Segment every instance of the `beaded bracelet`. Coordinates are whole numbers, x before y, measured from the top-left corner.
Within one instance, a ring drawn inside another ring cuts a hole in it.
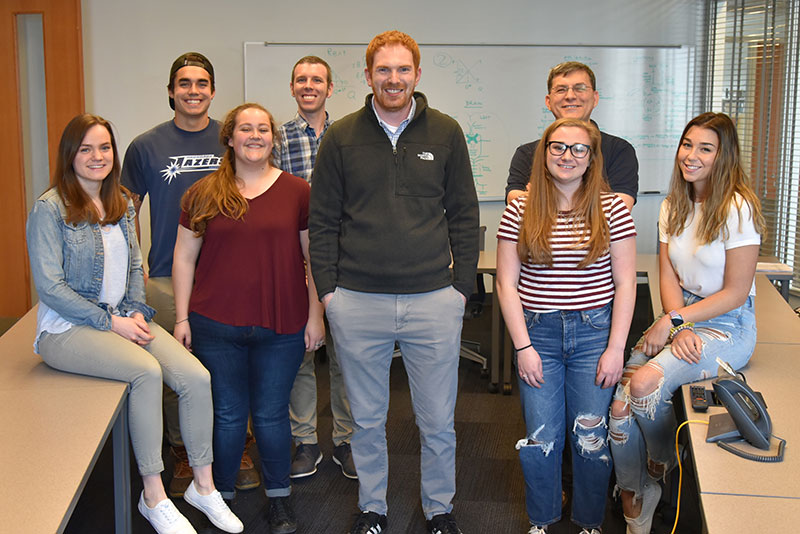
[[[689,329],[693,331],[694,323],[692,322],[685,322],[681,324],[670,329],[670,338],[674,338],[677,333],[683,330]]]

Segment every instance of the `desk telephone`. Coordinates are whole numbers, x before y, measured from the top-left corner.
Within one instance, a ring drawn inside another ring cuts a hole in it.
[[[721,376],[712,383],[714,395],[721,405],[725,407],[728,413],[710,415],[708,432],[706,442],[717,442],[718,446],[741,457],[756,461],[769,462],[782,462],[785,440],[779,439],[778,450],[776,456],[767,456],[750,453],[733,446],[731,442],[743,439],[758,449],[769,450],[772,426],[763,396],[751,388],[744,380],[744,375],[740,374]]]

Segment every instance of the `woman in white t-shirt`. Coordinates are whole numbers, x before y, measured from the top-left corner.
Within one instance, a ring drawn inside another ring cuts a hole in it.
[[[741,163],[736,128],[727,114],[709,112],[692,119],[684,130],[677,150],[669,194],[662,204],[659,217],[660,290],[664,314],[653,323],[636,346],[627,364],[612,404],[609,433],[616,474],[629,534],[649,533],[661,490],[658,482],[675,464],[674,438],[676,427],[671,399],[673,394],[682,384],[717,376],[720,358],[736,369],[746,365],[757,342],[754,309],[754,277],[759,249],[765,226],[759,200],[750,187]]]

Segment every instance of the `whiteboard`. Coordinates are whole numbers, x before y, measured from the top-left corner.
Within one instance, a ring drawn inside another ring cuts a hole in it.
[[[505,45],[420,45],[422,75],[417,89],[428,97],[429,105],[455,118],[463,129],[470,155],[476,188],[480,200],[503,200],[510,161],[517,146],[539,138],[554,118],[544,103],[547,76],[551,67],[563,61],[580,61],[590,66],[596,75],[600,101],[591,116],[602,130],[628,140],[636,150],[640,166],[639,193],[664,192],[667,188],[680,135],[691,114],[693,78],[691,47],[658,47],[646,48],[517,46]],[[292,65],[304,55],[316,55],[329,62],[333,73],[334,90],[326,108],[333,120],[359,109],[370,92],[364,77],[366,44],[319,44],[246,42],[244,46],[245,100],[259,102],[271,111],[279,124],[294,118],[297,107],[289,91]]]

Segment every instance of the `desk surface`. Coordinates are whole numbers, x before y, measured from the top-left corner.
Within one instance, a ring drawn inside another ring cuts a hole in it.
[[[742,370],[749,384],[754,390],[762,392],[768,407],[774,433],[787,441],[784,461],[779,463],[762,463],[740,458],[719,448],[715,443],[705,443],[707,425],[689,424],[689,433],[701,499],[704,503],[707,494],[745,495],[769,497],[789,497],[800,499],[800,479],[795,475],[800,472],[800,454],[796,453],[800,442],[800,425],[796,424],[797,414],[797,386],[800,373],[800,345],[776,344],[759,342],[749,364]],[[683,385],[682,391],[688,419],[708,420],[709,415],[725,412],[723,407],[710,407],[706,414],[694,412],[690,406],[688,385]],[[749,449],[760,454],[774,454],[774,450],[767,452],[753,448]],[[710,389],[711,380],[700,382]],[[800,509],[800,501],[795,501],[795,505]]]
[[[1,360],[0,371],[0,467],[5,482],[0,487],[0,502],[7,503],[0,508],[0,525],[25,525],[23,530],[31,532],[63,532],[126,397],[127,383],[60,372],[49,368],[32,350],[36,321],[35,307],[0,339]],[[41,461],[45,461],[47,476],[43,477]]]
[[[477,273],[487,273],[492,274],[496,273],[496,251],[488,251],[482,250],[479,254],[479,258],[477,268]]]
[[[704,495],[702,501],[703,510],[708,534],[727,534],[741,531],[743,526],[766,532],[778,533],[795,531],[800,520],[800,502],[794,499],[723,495]],[[769,525],[762,530],[759,526]]]
[[[756,287],[755,310],[758,342],[777,343],[787,343],[800,344],[800,319],[764,274],[756,274]]]

